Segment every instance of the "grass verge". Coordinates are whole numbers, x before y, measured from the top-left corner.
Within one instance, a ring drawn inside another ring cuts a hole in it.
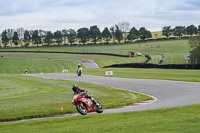
[[[65,61],[61,60],[51,60],[47,58],[45,59],[41,59],[23,58],[0,58],[0,62],[1,66],[0,73],[10,74],[17,73],[24,73],[27,68],[29,74],[30,73],[61,73],[62,71],[67,69],[71,71],[76,71],[77,64],[79,64],[79,62],[66,60]],[[86,68],[83,66],[82,64],[83,68]]]
[[[93,55],[88,55],[62,54],[45,54],[49,56],[49,57],[54,56],[60,55],[61,56],[76,57],[88,59],[93,60],[101,67],[119,63],[138,63],[143,62],[146,60],[145,55],[150,55],[152,59],[149,63],[152,63],[157,64],[162,55],[164,54],[165,58],[164,59],[164,64],[172,64],[170,63],[178,64],[182,64],[186,63],[186,61],[183,57],[184,53],[189,53],[189,45],[187,40],[173,40],[169,41],[156,41],[150,42],[136,43],[130,44],[110,45],[84,46],[62,47],[53,47],[33,48],[2,49],[0,51],[0,54],[4,55],[5,54],[6,56],[6,53],[1,51],[11,51],[9,50],[16,51],[42,51],[67,52],[88,53],[103,53],[118,54],[127,55],[127,57],[115,57],[111,56]],[[135,53],[135,57],[133,58],[128,58],[128,51],[131,51]],[[136,52],[140,52],[143,56],[136,56]],[[38,54],[32,53],[32,55],[40,55]],[[16,53],[11,53],[14,54]]]
[[[180,69],[161,69],[149,68],[145,69],[139,68],[105,68],[103,69],[88,69],[84,70],[83,74],[105,76],[105,71],[113,71],[113,75],[109,75],[109,77],[116,77],[129,78],[146,79],[150,79],[169,80],[179,81],[196,82],[200,82],[200,70],[196,70]]]
[[[99,85],[77,82],[62,80],[55,80],[47,79],[32,77],[16,74],[0,74],[0,85],[1,83],[0,90],[0,121],[6,121],[23,119],[40,117],[57,115],[67,113],[73,113],[77,112],[75,106],[73,108],[71,101],[73,96],[73,92],[71,88],[73,84],[77,84],[78,86],[87,90],[89,94],[93,94],[95,99],[101,103],[105,109],[110,108],[121,106],[134,103],[140,101],[151,99],[150,97],[140,94],[128,91],[121,90]],[[61,107],[63,107],[63,111],[61,111]]]
[[[71,117],[63,118],[58,118],[38,120],[34,120],[23,122],[10,123],[6,123],[0,124],[0,132],[7,133],[15,132],[16,133],[62,133],[66,132],[68,133],[75,132],[82,133],[86,132],[97,133],[138,133],[145,132],[160,133],[172,132],[175,133],[196,133],[200,131],[200,104],[196,105],[193,105],[178,107],[160,109],[144,111],[128,112],[124,113],[102,114],[96,114],[92,115]]]

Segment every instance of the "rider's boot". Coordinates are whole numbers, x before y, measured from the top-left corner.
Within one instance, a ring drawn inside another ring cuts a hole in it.
[[[94,106],[98,106],[98,102],[97,104],[96,99],[95,101],[93,97],[91,100]]]

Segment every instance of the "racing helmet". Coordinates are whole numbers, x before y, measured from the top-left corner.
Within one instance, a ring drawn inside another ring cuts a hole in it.
[[[78,68],[81,67],[80,63],[79,65],[78,63]]]
[[[77,85],[73,85],[72,88],[73,91],[76,92],[78,91],[79,87]]]

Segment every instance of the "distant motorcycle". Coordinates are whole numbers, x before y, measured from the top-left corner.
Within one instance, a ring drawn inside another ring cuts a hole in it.
[[[91,100],[91,99],[85,97],[87,96],[83,95],[87,93],[87,92],[83,94],[80,94],[74,95],[72,102],[72,104],[76,106],[77,111],[82,115],[87,115],[88,112],[94,112],[96,111],[97,113],[101,113],[103,112],[103,108],[101,104],[98,102],[97,103],[95,106],[92,101]]]
[[[82,68],[80,66],[77,71],[78,76],[81,76],[82,72]]]

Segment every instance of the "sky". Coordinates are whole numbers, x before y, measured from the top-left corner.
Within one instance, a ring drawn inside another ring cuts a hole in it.
[[[38,30],[40,29],[53,32],[57,30],[69,29],[73,29],[77,30],[84,27],[89,28],[92,26],[97,25],[101,31],[106,27],[110,28],[110,27],[123,22],[127,22],[130,24],[130,28],[134,27],[138,29],[144,27],[151,31],[161,31],[164,26],[170,26],[173,28],[176,26],[188,26],[192,24],[196,26],[200,25],[200,0],[0,0],[0,32],[6,29],[12,29],[23,28],[27,30]]]

